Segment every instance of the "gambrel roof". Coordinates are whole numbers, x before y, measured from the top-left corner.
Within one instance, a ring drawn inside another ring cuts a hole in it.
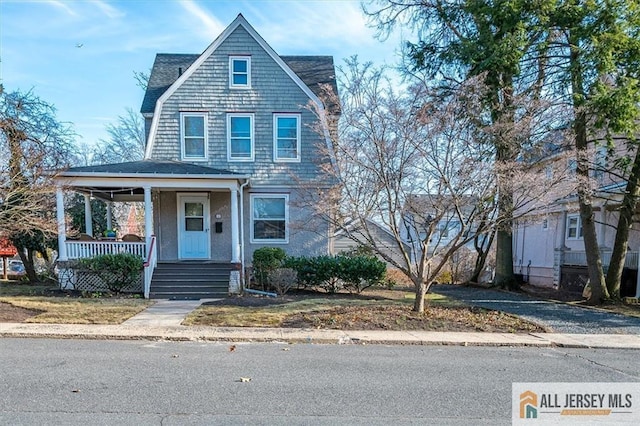
[[[177,79],[183,73],[202,55],[198,54],[180,54],[158,53],[154,62],[140,112],[144,114],[150,114],[154,112],[156,102]],[[329,85],[336,94],[337,89],[333,58],[332,56],[279,56],[316,96],[321,97],[323,85]]]

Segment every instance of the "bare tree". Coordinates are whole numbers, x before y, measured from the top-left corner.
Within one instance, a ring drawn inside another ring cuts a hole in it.
[[[474,122],[482,84],[480,79],[471,80],[452,95],[445,97],[436,96],[422,83],[403,89],[386,78],[385,71],[352,59],[339,71],[341,116],[321,116],[321,120],[332,132],[334,162],[326,171],[334,175],[338,184],[334,189],[320,194],[324,199],[314,202],[326,219],[359,244],[367,247],[405,274],[413,283],[416,297],[413,309],[421,313],[425,307],[425,296],[434,280],[455,253],[479,235],[490,233],[518,214],[525,214],[548,201],[549,189],[558,179],[546,179],[544,168],[523,160],[496,163],[495,145],[486,142],[494,137],[490,132],[499,132],[503,135],[531,135],[538,117],[526,111],[521,111],[520,127],[499,123],[490,128],[484,125],[480,132]],[[498,180],[513,196],[513,209],[503,213],[499,207]],[[393,235],[392,247],[381,242],[371,223],[379,224]],[[338,100],[335,94],[326,104],[336,104]],[[326,206],[338,206],[336,210],[328,211]]]
[[[30,280],[36,279],[33,263],[33,250],[42,251],[46,241],[58,233],[54,213],[55,188],[52,180],[56,171],[67,167],[72,153],[74,134],[69,126],[56,120],[54,107],[41,100],[31,92],[14,92],[8,93],[0,86],[0,189],[0,233],[9,237],[18,249]]]
[[[116,162],[141,160],[144,156],[145,145],[146,141],[144,127],[144,122],[142,116],[130,108],[126,108],[126,115],[119,116],[116,124],[109,124],[106,129],[109,135],[109,140],[100,140],[98,144],[95,148],[92,157],[92,162],[96,164],[118,163]]]

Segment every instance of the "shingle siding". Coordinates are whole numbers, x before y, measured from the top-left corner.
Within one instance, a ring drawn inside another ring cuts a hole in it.
[[[315,132],[312,127],[317,118],[307,107],[310,101],[308,96],[262,48],[243,27],[239,26],[163,104],[151,157],[163,160],[180,160],[180,111],[199,111],[208,113],[208,160],[197,164],[251,175],[253,185],[292,185],[311,182],[328,183],[319,163],[326,160],[323,156],[326,144],[323,137]],[[273,114],[277,112],[299,113],[301,117],[301,161],[297,163],[273,162]],[[254,140],[255,162],[227,162],[227,113],[244,112],[254,114]],[[251,89],[229,89],[229,59],[230,55],[251,55]]]

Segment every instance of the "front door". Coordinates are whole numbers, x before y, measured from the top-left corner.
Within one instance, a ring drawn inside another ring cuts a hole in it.
[[[178,250],[180,259],[210,259],[210,254],[209,212],[209,200],[207,196],[203,195],[178,195]]]

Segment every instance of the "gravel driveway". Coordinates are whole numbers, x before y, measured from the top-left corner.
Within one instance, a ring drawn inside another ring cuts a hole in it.
[[[535,299],[528,296],[507,292],[470,287],[450,285],[435,285],[431,291],[479,307],[501,311],[517,315],[524,319],[549,328],[554,332],[559,333],[588,334],[640,334],[640,318],[626,316],[593,309]]]

